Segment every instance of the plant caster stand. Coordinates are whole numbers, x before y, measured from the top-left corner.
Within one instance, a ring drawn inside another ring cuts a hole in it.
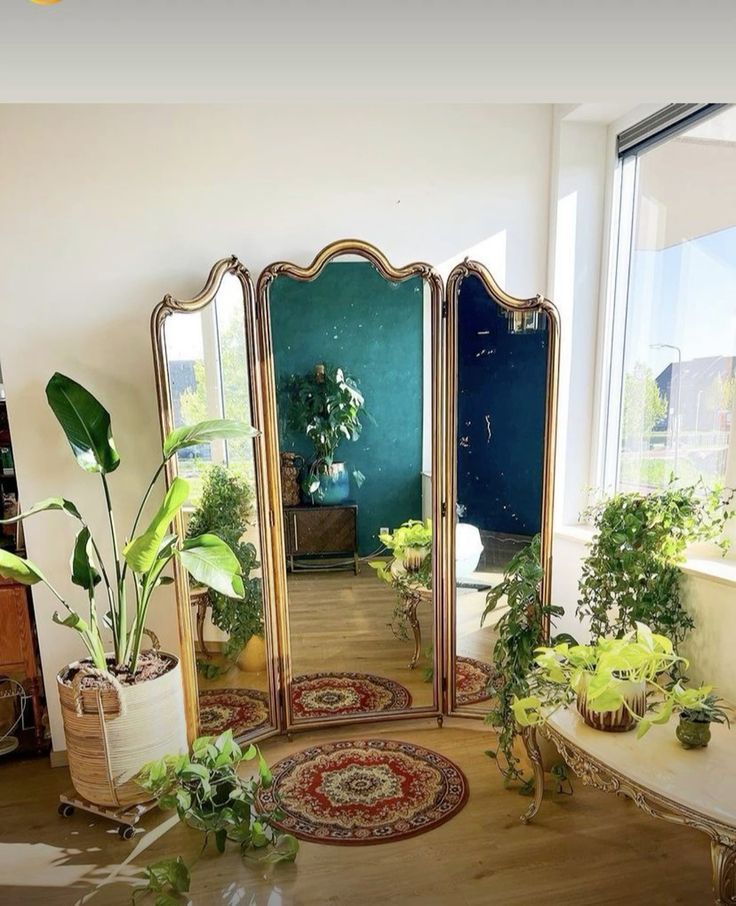
[[[135,827],[144,815],[156,807],[156,801],[119,808],[98,806],[79,796],[74,791],[59,795],[58,814],[64,818],[71,817],[77,809],[118,823],[118,834],[122,840],[128,840],[132,838],[135,832]]]

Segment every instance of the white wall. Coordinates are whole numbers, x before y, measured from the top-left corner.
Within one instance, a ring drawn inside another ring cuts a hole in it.
[[[329,240],[354,235],[379,244],[396,264],[419,258],[440,263],[493,236],[505,234],[507,290],[525,296],[545,289],[551,111],[548,106],[387,106],[290,108],[261,106],[21,106],[0,108],[0,349],[23,504],[63,492],[100,524],[103,513],[95,480],[77,468],[44,401],[43,388],[54,369],[64,371],[88,386],[109,407],[123,464],[111,479],[123,526],[128,525],[144,480],[156,462],[159,438],[148,327],[149,312],[166,291],[183,296],[197,292],[214,260],[234,252],[255,272],[278,257],[306,261]],[[60,667],[83,652],[71,632],[51,624],[52,599],[44,589],[33,591],[54,745],[64,747],[53,676]],[[73,529],[60,515],[40,516],[27,526],[28,554],[64,587]],[[169,647],[176,645],[172,603],[160,597],[151,621]]]

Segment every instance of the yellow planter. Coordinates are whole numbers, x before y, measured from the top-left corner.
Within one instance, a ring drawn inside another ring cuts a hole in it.
[[[253,635],[248,641],[237,659],[238,666],[243,672],[259,673],[265,671],[266,667],[266,652],[265,639],[261,636],[257,635]]]

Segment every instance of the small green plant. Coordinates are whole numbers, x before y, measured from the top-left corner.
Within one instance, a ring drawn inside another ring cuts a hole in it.
[[[725,723],[730,727],[729,709],[723,701],[713,690],[712,686],[702,686],[698,688],[683,688],[678,684],[672,689],[673,709],[679,713],[681,719],[698,723]]]
[[[261,858],[271,862],[293,861],[298,851],[298,843],[292,835],[278,833],[270,823],[279,818],[279,813],[261,813],[258,808],[257,797],[260,790],[271,785],[272,779],[269,767],[254,744],[243,749],[234,741],[231,730],[216,737],[200,737],[193,742],[191,755],[170,756],[146,765],[137,778],[139,784],[154,795],[162,809],[175,809],[181,821],[204,834],[203,851],[212,837],[218,852],[225,852],[227,840],[236,843],[244,856],[252,855],[254,851],[264,850]],[[258,776],[250,778],[241,777],[237,769],[242,763],[255,760],[258,765]]]
[[[536,535],[528,545],[516,554],[506,567],[503,580],[488,592],[481,625],[503,600],[507,601],[508,609],[501,617],[496,625],[497,637],[493,652],[495,676],[489,689],[493,697],[493,705],[485,721],[499,731],[497,748],[486,753],[496,761],[507,785],[513,782],[521,783],[521,792],[528,793],[532,790],[532,778],[526,777],[521,767],[522,761],[515,753],[515,741],[518,729],[512,706],[514,701],[528,693],[527,675],[533,667],[536,649],[545,641],[545,626],[554,618],[563,615],[563,608],[542,602],[540,593],[544,572],[540,562],[540,536]]]
[[[527,678],[530,694],[514,701],[511,708],[519,726],[532,726],[543,722],[557,709],[574,701],[580,692],[585,691],[588,708],[597,712],[616,712],[623,706],[638,723],[638,735],[642,737],[652,724],[667,723],[683,690],[680,684],[668,688],[659,681],[662,674],[670,674],[677,665],[687,666],[687,661],[677,655],[669,638],[652,632],[645,624],[637,623],[636,628],[621,638],[600,638],[589,645],[570,645],[567,641],[550,647],[541,646],[536,651],[534,668]],[[622,682],[645,683],[648,692],[657,693],[656,709],[650,718],[634,713],[627,700]],[[694,695],[696,690],[687,690]]]
[[[321,491],[321,477],[327,473],[335,460],[336,451],[343,440],[358,441],[362,430],[361,417],[366,414],[364,398],[355,380],[347,374],[343,368],[321,363],[305,375],[290,375],[282,381],[280,392],[282,399],[281,409],[285,414],[285,426],[288,430],[304,435],[313,445],[314,455],[302,481],[302,489],[308,497],[319,500]],[[361,486],[366,477],[359,471],[355,469],[352,474],[357,486]]]
[[[195,537],[203,533],[212,533],[225,541],[238,559],[244,590],[243,598],[235,599],[209,588],[208,595],[213,623],[229,635],[224,652],[226,662],[236,658],[252,635],[263,635],[263,602],[261,580],[249,574],[259,566],[255,545],[242,541],[253,516],[253,489],[245,477],[220,465],[213,465],[205,471],[201,500],[189,522],[187,537]],[[208,666],[203,672],[210,677],[222,671],[208,662],[202,662]]]
[[[577,615],[590,623],[593,637],[620,636],[628,632],[639,622],[649,625],[653,631],[671,638],[676,648],[695,624],[681,601],[679,565],[684,561],[686,547],[694,542],[713,541],[725,552],[729,543],[723,536],[724,525],[734,512],[730,506],[734,493],[704,487],[703,482],[679,488],[672,479],[666,488],[649,494],[619,493],[589,508],[582,516],[593,523],[595,535],[588,555],[583,566]]]
[[[144,867],[141,871],[145,884],[136,887],[133,892],[132,900],[135,905],[140,899],[150,894],[155,896],[155,906],[175,906],[184,902],[184,897],[189,891],[191,883],[190,869],[181,856],[173,858],[163,859]]]
[[[216,440],[252,437],[258,432],[246,424],[231,420],[213,420],[174,429],[164,441],[161,460],[144,494],[127,539],[120,545],[107,476],[118,468],[121,461],[113,439],[110,415],[92,394],[72,379],[56,372],[46,387],[47,401],[62,428],[79,466],[86,472],[100,475],[112,550],[112,571],[108,566],[89,527],[76,505],[63,497],[47,498],[6,523],[14,523],[46,511],[62,511],[80,524],[70,560],[71,582],[87,596],[88,616],[85,620],[68,602],[33,562],[0,549],[0,575],[26,585],[45,584],[68,614],[63,618],[54,612],[53,620],[78,632],[93,664],[100,671],[114,670],[118,674],[136,675],[150,601],[157,587],[173,581],[163,573],[174,559],[199,583],[230,597],[243,597],[244,588],[237,559],[226,543],[214,534],[207,533],[183,540],[168,530],[189,495],[188,483],[177,477],[172,481],[157,512],[143,532],[138,533],[138,524],[154,488],[169,461],[181,450]],[[103,625],[111,631],[113,643],[113,662],[108,664],[101,629]],[[98,617],[97,602],[98,587],[102,589],[107,612]],[[127,614],[132,592],[132,620]]]

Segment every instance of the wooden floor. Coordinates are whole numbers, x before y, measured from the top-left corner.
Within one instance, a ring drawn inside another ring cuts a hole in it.
[[[608,904],[635,904],[643,906],[700,906],[711,902],[708,840],[703,834],[650,819],[626,801],[576,785],[572,798],[551,793],[535,823],[525,828],[518,819],[528,800],[503,789],[494,765],[483,753],[492,740],[489,731],[455,725],[440,730],[428,723],[419,727],[401,723],[297,735],[291,743],[282,738],[267,741],[262,747],[270,762],[319,740],[376,735],[411,741],[433,748],[454,760],[466,772],[471,792],[469,802],[456,817],[433,831],[398,843],[364,847],[341,847],[303,844],[296,864],[257,869],[244,864],[234,848],[223,856],[207,854],[194,866],[192,903],[233,906],[371,906],[375,904],[479,906],[604,906]],[[141,865],[177,854],[194,860],[202,838],[178,825],[154,841],[152,832],[163,820],[157,812],[144,818],[145,831],[129,842],[121,841],[105,821],[80,814],[64,820],[56,815],[56,796],[69,783],[65,769],[50,769],[45,760],[0,763],[0,903],[9,906],[75,904],[116,872],[125,880]],[[130,903],[130,884],[119,880],[101,888],[88,902],[109,906]]]

